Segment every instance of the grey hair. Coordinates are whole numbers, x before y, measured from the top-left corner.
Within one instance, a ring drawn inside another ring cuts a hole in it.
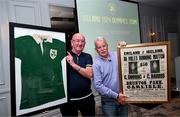
[[[97,43],[98,41],[102,41],[106,43],[107,45],[107,43],[106,39],[102,36],[98,36],[94,42],[95,48],[97,47]]]

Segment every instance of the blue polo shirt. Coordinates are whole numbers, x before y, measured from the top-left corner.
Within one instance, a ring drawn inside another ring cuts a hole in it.
[[[69,75],[68,73],[69,85],[69,93],[70,99],[74,99],[81,98],[85,97],[92,93],[91,86],[91,80],[87,78],[82,76],[79,72],[74,69],[68,64],[68,71]],[[73,57],[74,62],[80,66],[80,67],[85,68],[88,66],[92,66],[93,62],[92,60],[92,56],[89,54],[82,52],[79,56],[76,54],[72,52],[70,52]]]

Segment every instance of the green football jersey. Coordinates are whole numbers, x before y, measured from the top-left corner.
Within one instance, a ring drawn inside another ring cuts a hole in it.
[[[27,35],[28,36],[22,36],[15,39],[15,57],[20,59],[21,61],[21,88],[22,86],[21,96],[20,109],[24,109],[33,107],[63,98],[65,97],[65,94],[63,81],[62,68],[61,63],[62,59],[66,56],[66,52],[65,43],[57,39],[52,39],[52,42],[46,41],[46,38],[42,44],[42,49],[39,42],[38,44],[37,41],[31,36]],[[43,53],[42,51],[43,48]]]

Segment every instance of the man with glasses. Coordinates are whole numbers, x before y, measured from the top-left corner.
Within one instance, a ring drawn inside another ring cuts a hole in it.
[[[67,62],[69,63],[67,67],[68,69],[67,73],[68,77],[68,89],[69,87],[68,93],[69,99],[68,103],[61,105],[60,109],[63,116],[78,116],[78,111],[80,111],[82,116],[95,116],[95,105],[94,96],[91,89],[92,68],[93,60],[92,62],[92,57],[90,54],[83,52],[85,45],[85,39],[84,35],[80,34],[81,33],[77,33],[73,35],[71,42],[71,46],[72,48],[70,52],[66,52],[69,54],[66,57]]]

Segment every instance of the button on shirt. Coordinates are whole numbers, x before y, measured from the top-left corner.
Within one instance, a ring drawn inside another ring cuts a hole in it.
[[[102,96],[106,96],[112,98],[116,98],[118,95],[120,91],[119,79],[118,72],[118,67],[117,52],[109,52],[109,54],[108,59],[105,59],[99,56],[96,59],[93,65],[93,75],[94,73],[93,83],[95,88]]]

